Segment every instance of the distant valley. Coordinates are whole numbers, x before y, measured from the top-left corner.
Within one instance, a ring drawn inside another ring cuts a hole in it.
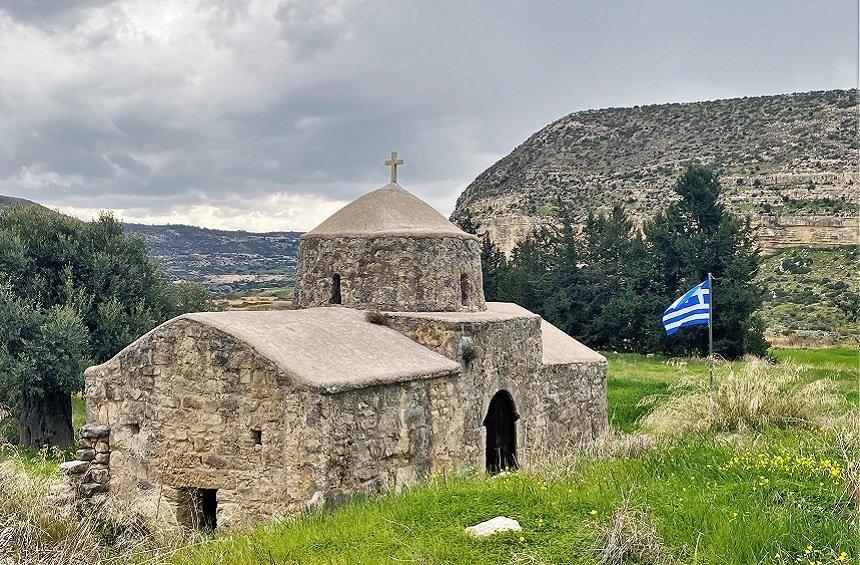
[[[147,243],[151,257],[159,263],[166,276],[173,281],[185,280],[201,283],[214,295],[222,297],[236,296],[255,292],[265,288],[288,287],[292,285],[300,232],[278,232],[258,233],[209,229],[185,225],[149,225],[126,223],[125,228],[129,234],[141,237]],[[0,195],[0,211],[15,205],[39,205],[28,200]]]
[[[215,295],[224,296],[238,295],[264,288],[292,286],[300,232],[270,232],[262,233],[208,229],[184,225],[157,225],[125,224],[126,232],[145,239],[153,258],[159,262],[167,276],[174,280],[188,280],[201,283]]]

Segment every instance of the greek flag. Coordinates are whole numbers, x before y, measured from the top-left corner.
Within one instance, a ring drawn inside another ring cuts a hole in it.
[[[662,320],[667,335],[671,335],[677,332],[680,328],[699,325],[708,325],[711,312],[710,284],[707,280],[691,289],[675,301],[665,310]]]

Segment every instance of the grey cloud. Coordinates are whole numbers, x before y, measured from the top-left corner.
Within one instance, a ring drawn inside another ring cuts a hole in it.
[[[39,27],[48,27],[54,25],[61,25],[65,27],[72,27],[79,23],[85,16],[86,11],[91,8],[105,6],[113,3],[117,0],[5,0],[0,6],[0,12],[6,13],[10,17],[20,22]]]
[[[121,0],[105,9],[103,2],[77,2],[62,15],[47,13],[46,3],[13,2],[7,12],[14,21],[0,43],[7,55],[0,63],[0,191],[58,206],[131,209],[153,217],[203,204],[276,214],[264,201],[273,195],[318,195],[331,200],[347,200],[384,183],[388,174],[381,161],[395,149],[407,160],[400,177],[429,200],[453,202],[458,192],[485,168],[545,124],[572,111],[588,108],[852,86],[856,83],[856,3],[846,1],[749,4],[741,1],[707,5],[677,2],[627,5],[584,2],[500,2],[490,8],[456,2],[332,2],[205,0],[192,4]]]
[[[346,26],[342,12],[345,3],[336,0],[306,1],[287,0],[279,4],[273,16],[281,23],[281,36],[290,46],[299,60],[309,59],[318,53],[332,48],[346,32]]]
[[[151,172],[151,168],[127,154],[117,153],[112,153],[107,158],[115,165],[133,174],[144,176],[148,176]]]

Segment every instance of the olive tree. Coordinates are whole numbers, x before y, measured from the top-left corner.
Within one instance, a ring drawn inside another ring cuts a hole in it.
[[[0,215],[0,308],[11,315],[0,317],[0,403],[18,410],[22,444],[67,446],[72,442],[70,395],[81,388],[81,373],[86,364],[102,362],[160,322],[184,312],[203,309],[206,304],[205,294],[195,285],[172,286],[149,258],[143,240],[125,235],[121,223],[106,213],[96,220],[85,222],[35,206],[18,206]]]

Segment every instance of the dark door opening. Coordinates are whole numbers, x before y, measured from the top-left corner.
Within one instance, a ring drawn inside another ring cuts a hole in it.
[[[460,278],[461,302],[462,305],[467,305],[469,300],[469,283],[467,274],[462,274]]]
[[[178,521],[187,528],[206,531],[214,531],[217,526],[217,489],[195,488],[180,488],[177,517]]]
[[[217,526],[217,489],[199,489],[200,503],[200,529],[208,531],[214,531]]]
[[[333,274],[332,277],[332,290],[330,304],[342,304],[341,291],[341,278],[339,274]]]
[[[496,474],[502,471],[517,469],[518,465],[516,453],[516,422],[519,418],[511,395],[504,389],[495,394],[491,400],[488,411],[483,423],[486,429],[486,470],[492,474]]]

